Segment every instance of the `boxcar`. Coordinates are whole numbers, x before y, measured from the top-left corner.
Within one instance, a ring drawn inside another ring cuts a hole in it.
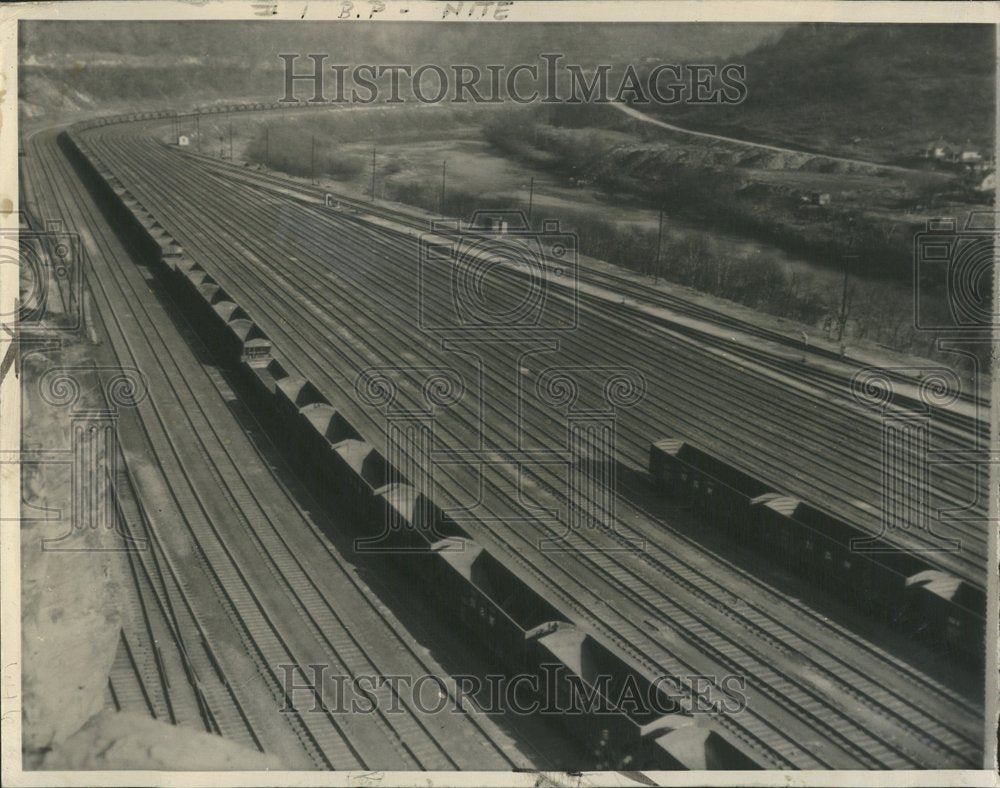
[[[309,380],[299,375],[290,375],[277,382],[276,395],[276,410],[279,420],[288,427],[288,433],[297,433],[292,435],[294,445],[299,437],[305,434],[304,424],[299,418],[300,409],[307,405],[321,403],[329,405],[329,401]]]
[[[383,545],[388,548],[406,553],[409,559],[402,564],[408,569],[429,572],[420,576],[424,583],[430,575],[426,562],[408,560],[417,553],[429,556],[436,538],[430,526],[439,510],[428,498],[408,483],[394,483],[381,488],[376,495],[386,513],[385,529],[382,538],[377,537],[370,543],[375,546]]]
[[[648,767],[670,770],[759,770],[768,768],[756,759],[741,745],[732,739],[706,727],[702,727],[689,719],[686,724],[658,737],[653,744],[655,750]]]
[[[655,442],[650,448],[650,475],[661,492],[671,498],[689,501],[712,525],[725,529],[741,540],[746,540],[752,527],[750,508],[751,501],[770,491],[767,485],[721,460],[683,441],[668,438]]]
[[[981,660],[984,654],[985,620],[985,595],[964,581],[940,570],[928,569],[913,575],[906,582],[907,611],[917,631],[939,642],[943,641],[951,654],[974,660]]]
[[[381,501],[376,501],[376,493],[387,484],[406,480],[396,478],[396,472],[382,454],[367,442],[349,439],[333,445],[334,457],[334,473],[331,487],[333,493],[349,506],[359,529],[369,535],[378,536],[382,532],[385,521],[385,512]]]
[[[184,255],[184,249],[177,241],[171,238],[167,244],[161,244],[159,251],[159,258],[161,263],[169,271],[175,270],[179,261]]]
[[[270,356],[271,348],[271,341],[262,330],[252,321],[248,319],[236,319],[229,321],[224,330],[224,340],[221,348],[224,359],[231,364],[238,364],[249,358],[265,358]]]
[[[306,469],[307,476],[316,486],[317,490],[324,499],[329,491],[329,482],[335,472],[333,460],[333,446],[345,440],[362,440],[361,436],[344,416],[327,402],[314,402],[301,407],[299,413],[300,426],[296,431],[302,433],[303,438],[298,452]]]
[[[268,426],[272,426],[275,418],[274,413],[278,380],[288,377],[288,373],[278,359],[271,358],[267,361],[248,359],[240,366],[247,384],[247,390],[251,405],[261,418],[265,420]]]
[[[492,555],[468,540],[454,538],[436,542],[433,549],[440,558],[435,564],[434,582],[443,603],[490,651],[497,659],[517,671],[530,667],[526,633],[545,622],[563,619],[549,603],[507,569]]]

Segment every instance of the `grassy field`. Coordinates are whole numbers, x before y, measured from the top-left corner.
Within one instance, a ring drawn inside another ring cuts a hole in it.
[[[314,176],[360,196],[370,196],[372,153],[375,149],[375,197],[414,205],[435,213],[441,210],[442,162],[448,161],[444,214],[464,217],[481,208],[528,208],[531,179],[533,221],[537,228],[543,219],[559,219],[562,227],[578,234],[581,253],[799,323],[809,334],[837,338],[844,270],[828,258],[817,259],[686,208],[696,199],[705,199],[711,184],[675,196],[668,206],[659,257],[662,263],[655,267],[658,219],[657,205],[638,188],[606,184],[588,168],[608,156],[628,157],[626,142],[642,145],[624,132],[548,126],[530,134],[531,145],[510,135],[497,139],[499,113],[483,109],[478,113],[396,108],[390,111],[354,112],[350,118],[338,111],[268,123],[256,122],[238,133],[247,160],[299,176]],[[912,282],[867,269],[863,261],[855,264],[848,282],[846,341],[879,344],[924,356],[936,356],[934,334],[914,329]],[[890,191],[906,188],[865,172],[842,176],[851,188]],[[574,167],[544,143],[546,134],[588,143],[570,146],[586,159]],[[759,170],[762,180],[772,179],[781,194],[783,170]],[[805,210],[800,221],[805,225],[820,223],[824,216]],[[698,180],[689,175],[688,181],[674,180],[675,187]],[[640,160],[633,164],[639,170],[649,165]]]

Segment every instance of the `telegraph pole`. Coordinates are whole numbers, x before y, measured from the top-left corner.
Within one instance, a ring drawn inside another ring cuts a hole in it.
[[[851,260],[859,259],[859,231],[854,215],[847,217],[848,229],[848,251],[842,255],[843,265],[843,277],[842,294],[838,333],[838,344],[840,344],[842,355],[844,347],[842,341],[845,332],[848,315],[848,295]]]
[[[529,184],[528,216],[527,217],[529,229],[531,229],[532,225],[533,196],[534,183],[535,177],[531,176]]]
[[[441,187],[440,210],[442,216],[445,212],[446,180],[446,168],[447,162],[445,159],[442,163],[442,180]]]
[[[310,184],[315,183],[315,136],[314,133],[311,137],[311,146],[310,169]]]
[[[661,256],[661,251],[664,214],[662,206],[659,209],[658,229],[654,267],[654,283],[657,283],[660,274]]]
[[[265,125],[265,170],[269,171],[269,127]]]
[[[848,299],[848,290],[850,270],[850,263],[852,259],[857,258],[856,254],[845,254],[843,257],[843,274],[842,297],[838,333],[838,344],[842,341],[847,319]]]
[[[231,120],[229,126],[229,160],[232,161],[233,159],[233,128]]]
[[[373,145],[372,158],[371,181],[371,201],[375,202],[375,189],[376,167],[376,146]]]
[[[196,110],[196,134],[198,142],[198,150],[201,154],[201,145],[200,122],[200,110]]]

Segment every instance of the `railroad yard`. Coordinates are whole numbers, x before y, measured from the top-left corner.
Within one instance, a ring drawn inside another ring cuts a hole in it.
[[[297,770],[981,769],[984,756],[983,659],[989,541],[983,466],[990,404],[977,393],[960,393],[953,374],[847,357],[650,287],[586,257],[555,225],[484,212],[474,223],[322,190],[310,183],[164,143],[180,109],[29,127],[21,144],[22,208],[33,231],[56,220],[79,235],[84,332],[92,335],[92,379],[99,390],[119,368],[142,371],[144,397],[119,410],[112,490],[120,536],[145,545],[123,553],[127,608],[102,701],[104,706],[223,737]],[[260,118],[321,110],[251,104],[211,107],[212,115]]]

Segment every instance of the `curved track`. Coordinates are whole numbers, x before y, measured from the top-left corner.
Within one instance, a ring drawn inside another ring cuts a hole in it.
[[[141,368],[150,380],[151,397],[141,405],[143,429],[165,476],[173,481],[175,499],[199,558],[231,615],[247,651],[268,683],[279,708],[284,698],[282,665],[329,664],[329,698],[336,698],[335,677],[442,674],[441,669],[413,647],[399,625],[363,587],[354,570],[329,545],[318,528],[266,467],[255,447],[234,420],[225,399],[232,399],[217,371],[199,365],[142,276],[110,231],[49,132],[30,141],[30,182],[45,195],[38,208],[83,222],[90,237],[89,283],[120,362]],[[435,716],[413,708],[409,698],[398,698],[400,711],[389,713],[394,686],[387,684],[371,691],[379,702],[372,714],[309,713],[299,696],[295,711],[285,715],[313,763],[322,768],[352,769],[381,768],[442,770],[523,766],[533,761],[515,752],[518,746],[473,707]]]
[[[668,553],[658,545],[650,556],[609,552],[606,535],[576,535],[599,552],[573,556],[571,572],[537,548],[537,541],[521,529],[505,526],[487,536],[550,593],[555,593],[593,625],[652,668],[688,675],[707,665],[718,671],[741,671],[751,679],[754,692],[745,719],[721,721],[740,730],[781,765],[816,767],[829,765],[874,767],[928,765],[951,759],[958,763],[974,763],[979,746],[971,707],[947,699],[947,692],[924,677],[918,690],[906,680],[894,682],[896,689],[882,695],[877,670],[893,674],[892,659],[870,648],[868,657],[878,676],[862,691],[851,684],[859,679],[850,667],[853,652],[847,635],[824,632],[788,642],[789,628],[763,605],[741,614],[736,599],[720,603],[715,594],[729,582],[727,571],[712,565],[713,592],[697,593],[707,575],[691,569],[695,559],[668,568]],[[406,331],[407,318],[391,295],[406,291],[405,276],[380,261],[401,260],[407,241],[316,210],[292,209],[260,192],[231,184],[223,198],[217,181],[195,168],[172,165],[156,179],[148,171],[165,152],[110,132],[102,143],[119,176],[201,263],[257,318],[299,371],[340,391],[337,404],[351,398],[352,377],[378,348],[386,361],[443,362],[423,347],[402,349],[391,341],[391,330]],[[456,446],[471,445],[475,427],[468,412],[447,425]],[[500,410],[487,416],[489,446],[503,457],[505,426]],[[554,479],[540,472],[531,491],[541,502],[551,494]],[[622,535],[651,533],[649,524],[636,515]],[[623,424],[625,436],[648,435],[649,424]],[[808,758],[802,750],[801,726],[815,731]],[[452,480],[458,493],[471,489],[471,479],[457,472]],[[633,622],[650,615],[658,622],[653,635]],[[606,586],[610,578],[622,584],[612,594],[595,594],[592,588]],[[943,706],[951,709],[936,721],[921,708]],[[840,659],[819,659],[833,641]],[[324,314],[321,304],[340,304],[340,315]],[[543,418],[536,415],[530,424],[546,437]],[[767,603],[783,617],[789,613],[775,598]],[[932,704],[905,696],[930,691]],[[287,246],[273,243],[282,229],[289,234]],[[816,688],[832,680],[837,689],[820,693]],[[498,505],[497,516],[509,517],[513,511]],[[365,355],[358,351],[358,337],[365,337]],[[808,669],[797,661],[808,653]],[[752,631],[754,645],[742,641]],[[813,618],[809,632],[822,623]],[[543,527],[536,537],[554,532]],[[329,250],[337,250],[331,266]]]
[[[583,356],[593,361],[611,331],[629,340],[615,346],[614,360],[625,354],[634,366],[648,373],[653,344],[670,366],[659,376],[655,390],[668,393],[677,381],[702,395],[691,398],[694,408],[679,408],[675,397],[648,398],[628,448],[636,449],[629,458],[640,464],[651,434],[684,437],[726,458],[745,472],[771,482],[776,490],[800,497],[876,534],[882,529],[878,513],[884,470],[903,482],[920,474],[916,460],[885,470],[880,426],[883,416],[915,414],[927,409],[932,419],[932,451],[985,457],[988,402],[964,392],[951,408],[923,404],[919,379],[894,370],[878,371],[895,393],[893,407],[885,411],[862,408],[852,394],[852,376],[863,367],[839,362],[832,354],[808,348],[816,363],[802,364],[804,344],[779,333],[745,323],[671,295],[652,291],[628,277],[581,265],[581,282],[593,286],[593,294],[581,289],[582,305],[610,329],[590,335]],[[967,460],[933,465],[933,510],[952,510],[951,519],[933,524],[936,534],[961,540],[958,552],[931,552],[930,561],[979,587],[984,587],[987,544],[984,480]],[[339,195],[337,201],[357,214],[354,219],[396,246],[393,257],[412,263],[418,255],[416,235],[427,230],[429,218]],[[202,156],[184,153],[231,184],[232,180],[265,189],[273,184],[275,194],[322,199],[323,191],[272,175],[252,172]],[[885,539],[911,551],[935,550],[941,544],[924,530],[899,528],[888,532]],[[727,418],[729,412],[747,411],[746,403],[762,403],[765,412]],[[679,369],[675,352],[686,347],[690,351]],[[365,217],[374,216],[391,224],[373,225]],[[740,435],[759,421],[761,427],[747,436]],[[711,397],[711,408],[701,407],[705,397]],[[414,230],[401,238],[400,228]]]

